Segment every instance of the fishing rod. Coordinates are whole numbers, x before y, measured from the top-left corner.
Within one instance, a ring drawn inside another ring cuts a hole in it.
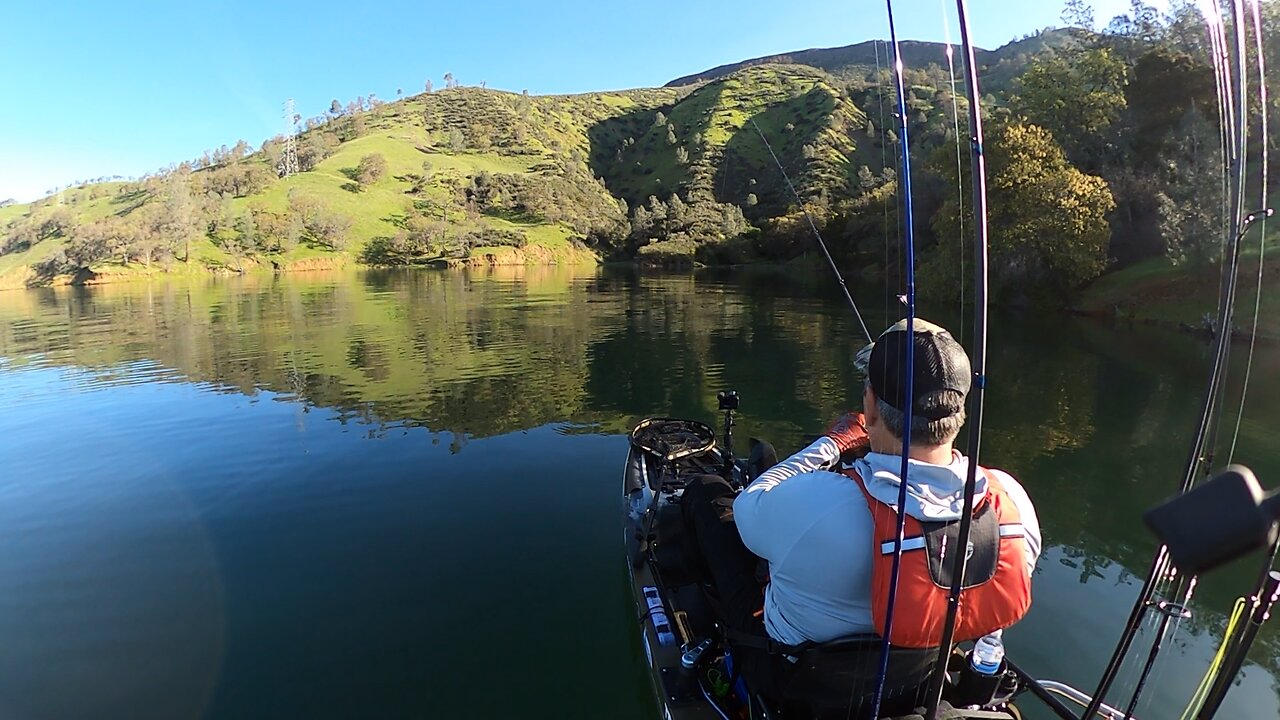
[[[895,65],[894,69],[899,113],[902,153],[904,212],[906,221],[905,244],[905,273],[906,285],[903,300],[906,307],[906,326],[905,349],[902,372],[907,382],[901,383],[903,398],[902,458],[897,503],[897,515],[895,541],[880,658],[872,704],[872,718],[878,717],[887,676],[891,645],[890,641],[901,569],[905,531],[907,490],[914,396],[914,349],[915,295],[914,238],[907,108],[905,97],[904,67],[896,31],[892,0],[886,0],[889,27]]]
[[[1267,211],[1244,216],[1243,203],[1247,142],[1247,75],[1244,67],[1247,62],[1242,24],[1241,0],[1234,0],[1232,4],[1235,17],[1236,65],[1230,69],[1235,85],[1234,99],[1238,99],[1239,111],[1232,113],[1235,141],[1229,174],[1233,179],[1230,204],[1233,210],[1223,262],[1223,281],[1219,299],[1216,333],[1217,341],[1201,411],[1179,492],[1184,494],[1191,488],[1202,469],[1212,464],[1212,448],[1206,446],[1221,410],[1220,399],[1225,387],[1226,362],[1229,351],[1242,238],[1252,221]],[[1165,575],[1169,564],[1168,549],[1163,543],[1157,552],[1126,624],[1084,715],[1087,719],[1094,716],[1114,681],[1149,607],[1158,579]]]
[[[1261,13],[1259,0],[1252,0],[1252,9],[1256,62],[1258,71],[1260,119],[1261,159],[1260,207],[1267,207],[1269,200],[1268,190],[1269,170],[1269,135],[1268,96]],[[1266,253],[1266,217],[1262,217],[1260,227],[1257,283],[1249,347],[1240,396],[1239,409],[1226,463],[1232,464],[1242,423],[1255,354]]]
[[[961,245],[959,249],[959,282],[960,316],[959,341],[963,346],[965,338],[964,315],[965,283],[966,272],[964,258],[963,239],[965,235],[965,208],[963,192],[962,148],[961,150],[958,104],[954,63],[954,54],[949,21],[946,12],[946,0],[939,0],[943,15],[944,32],[946,43],[945,53],[947,58],[953,119],[953,129],[956,139],[957,192],[958,208],[958,235]],[[962,38],[962,52],[964,47]]]
[[[1210,718],[1218,710],[1252,645],[1261,624],[1268,618],[1280,587],[1280,574],[1273,569],[1280,552],[1280,533],[1272,541],[1263,563],[1259,577],[1249,598],[1239,600],[1254,611],[1244,631],[1237,635],[1232,625],[1223,639],[1223,651],[1231,650],[1225,664],[1212,666],[1206,678],[1212,680],[1196,718]],[[1250,341],[1240,399],[1240,406],[1228,454],[1228,464],[1233,461],[1244,413],[1256,345],[1266,248],[1266,219],[1274,212],[1268,208],[1261,219],[1259,245],[1258,276]],[[1258,0],[1252,0],[1252,13],[1256,59],[1258,71],[1262,138],[1261,157],[1262,174],[1260,193],[1263,205],[1268,201],[1268,175],[1269,167],[1267,94],[1265,60],[1261,51],[1263,47],[1262,19]],[[1194,702],[1188,709],[1189,713],[1194,707]]]
[[[968,93],[971,137],[973,204],[974,209],[975,273],[974,340],[971,362],[973,377],[969,406],[970,432],[967,451],[969,458],[964,487],[963,502],[956,546],[962,548],[969,546],[980,449],[986,379],[988,260],[988,244],[986,167],[980,98],[975,49],[969,31],[969,20],[966,0],[956,0]],[[941,700],[968,559],[968,552],[957,552],[954,559],[946,613],[935,666],[931,675],[927,694],[925,719],[935,720]]]
[[[1268,618],[1277,601],[1280,600],[1280,572],[1272,570],[1265,577],[1265,582],[1260,593],[1254,597],[1254,608],[1249,620],[1226,663],[1215,679],[1200,711],[1196,716],[1196,720],[1208,720],[1216,714],[1241,667],[1262,625]]]
[[[1152,600],[1157,580],[1165,575],[1169,566],[1168,548],[1162,544],[1158,551],[1126,625],[1084,716],[1090,719],[1102,703],[1105,692],[1109,691],[1123,661],[1127,656],[1138,629],[1150,608],[1157,605]],[[1273,211],[1268,209],[1249,214],[1241,223],[1241,228],[1230,241],[1232,264],[1238,266],[1240,245],[1250,226],[1260,218],[1272,216]],[[1188,469],[1189,477],[1180,495],[1190,489],[1195,474],[1202,464],[1206,465],[1212,460],[1201,452],[1194,452]],[[1214,375],[1222,370],[1218,363],[1225,364],[1225,352],[1220,350],[1215,356],[1210,383],[1211,393],[1207,394],[1205,404],[1211,413],[1214,409],[1212,403],[1217,402],[1213,392]],[[1219,346],[1223,338],[1229,339],[1230,305],[1234,299],[1234,292],[1231,292],[1225,324],[1220,313],[1219,324]],[[1199,450],[1203,441],[1202,434],[1207,434],[1208,421],[1202,412],[1201,423],[1197,432],[1198,442],[1192,449]],[[1229,290],[1234,290],[1235,281],[1234,277]]]
[[[870,343],[874,340],[849,290],[845,281],[803,200],[796,189],[784,167],[763,132],[753,118],[748,118],[758,134],[783,177],[785,182],[796,201],[836,278],[840,288],[848,304],[852,310],[863,333]]]

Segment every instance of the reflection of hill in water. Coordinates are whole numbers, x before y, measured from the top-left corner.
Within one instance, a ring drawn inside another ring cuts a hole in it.
[[[818,292],[827,286],[762,275],[655,276],[549,268],[503,268],[468,273],[383,271],[245,278],[189,284],[124,285],[0,293],[0,363],[88,367],[101,384],[179,379],[248,394],[264,390],[336,411],[341,420],[378,426],[419,425],[459,436],[485,437],[559,422],[623,433],[640,416],[669,414],[715,420],[714,393],[728,386],[740,390],[744,401],[739,434],[767,436],[783,450],[795,447],[859,397],[860,383],[850,368],[860,342],[847,311]],[[1202,390],[1204,355],[1199,342],[1159,333],[1109,330],[1048,317],[1040,325],[999,317],[993,324],[983,457],[1025,479],[1040,509],[1047,536],[1083,581],[1101,578],[1112,563],[1142,573],[1155,547],[1138,522],[1142,511],[1169,494],[1177,482]],[[1280,355],[1271,350],[1259,358],[1238,458],[1252,465],[1268,485],[1280,483],[1280,457],[1270,449],[1268,427],[1275,426],[1280,389],[1265,379]],[[1218,612],[1252,579],[1254,567],[1241,567],[1212,576],[1198,591],[1198,599]],[[1274,669],[1280,650],[1276,630],[1268,629],[1254,657]],[[946,308],[928,316],[958,328]],[[1220,624],[1220,616],[1207,614],[1195,623]]]

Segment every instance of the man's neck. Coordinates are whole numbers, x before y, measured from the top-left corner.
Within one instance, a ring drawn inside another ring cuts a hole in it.
[[[953,443],[947,443],[937,446],[911,445],[909,453],[909,459],[937,465],[950,465],[953,459]],[[884,454],[901,456],[901,441],[899,440],[895,446],[890,446],[877,448],[873,446],[873,451]]]
[[[943,445],[930,447],[926,446],[914,446],[910,448],[909,457],[912,459],[936,465],[950,465],[953,459],[953,447],[951,443]]]

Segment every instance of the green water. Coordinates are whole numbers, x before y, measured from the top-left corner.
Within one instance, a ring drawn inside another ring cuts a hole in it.
[[[626,431],[640,417],[662,414],[715,420],[715,391],[732,387],[744,398],[738,430],[792,449],[859,397],[850,359],[862,342],[827,283],[763,274],[694,277],[524,268],[492,272],[365,272],[0,292],[0,718],[366,717],[652,717],[653,709],[633,625],[622,559],[619,492]],[[1142,510],[1167,495],[1179,479],[1204,381],[1206,354],[1199,340],[1147,330],[1108,329],[1064,318],[997,317],[992,332],[984,459],[1021,477],[1039,507],[1047,548],[1035,580],[1034,610],[1007,638],[1012,656],[1035,674],[1092,689],[1155,547],[1138,520]],[[1228,607],[1257,571],[1250,562],[1205,577],[1195,591],[1195,618],[1179,627],[1139,709],[1139,718],[1176,718],[1213,652]],[[1260,352],[1236,454],[1270,486],[1280,485],[1280,457],[1269,431],[1280,419],[1279,352]],[[1267,627],[1222,717],[1280,717],[1280,631]],[[873,328],[885,325],[886,302],[877,295],[863,299]],[[921,309],[960,333],[956,309]],[[1120,676],[1120,691],[1133,687],[1137,661]],[[1232,378],[1242,376],[1244,348],[1236,349]]]

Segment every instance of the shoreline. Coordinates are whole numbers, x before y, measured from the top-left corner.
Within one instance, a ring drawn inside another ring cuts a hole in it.
[[[490,268],[616,267],[628,265],[643,271],[659,271],[677,269],[633,260],[603,259],[592,251],[575,249],[568,259],[550,248],[532,246],[512,252],[484,252],[472,257],[456,259],[440,259],[411,264],[365,264],[344,256],[316,256],[284,262],[248,260],[239,268],[173,263],[167,269],[158,265],[148,267],[111,265],[94,270],[84,269],[74,274],[64,274],[33,283],[35,274],[29,266],[0,275],[0,291],[31,290],[54,287],[88,287],[145,281],[260,276],[343,270],[386,270],[409,269],[458,270]],[[1209,341],[1215,336],[1211,330],[1183,321],[1155,317],[1121,316],[1101,310],[1074,305],[1062,309],[1064,313],[1094,321],[1109,327],[1152,327]],[[790,263],[744,263],[678,268],[690,272],[703,269],[741,270],[745,268],[765,266],[780,269],[795,265],[794,261]],[[1255,341],[1268,346],[1280,345],[1280,337],[1260,328]],[[1251,339],[1248,331],[1237,326],[1232,333],[1232,344],[1246,343]]]

